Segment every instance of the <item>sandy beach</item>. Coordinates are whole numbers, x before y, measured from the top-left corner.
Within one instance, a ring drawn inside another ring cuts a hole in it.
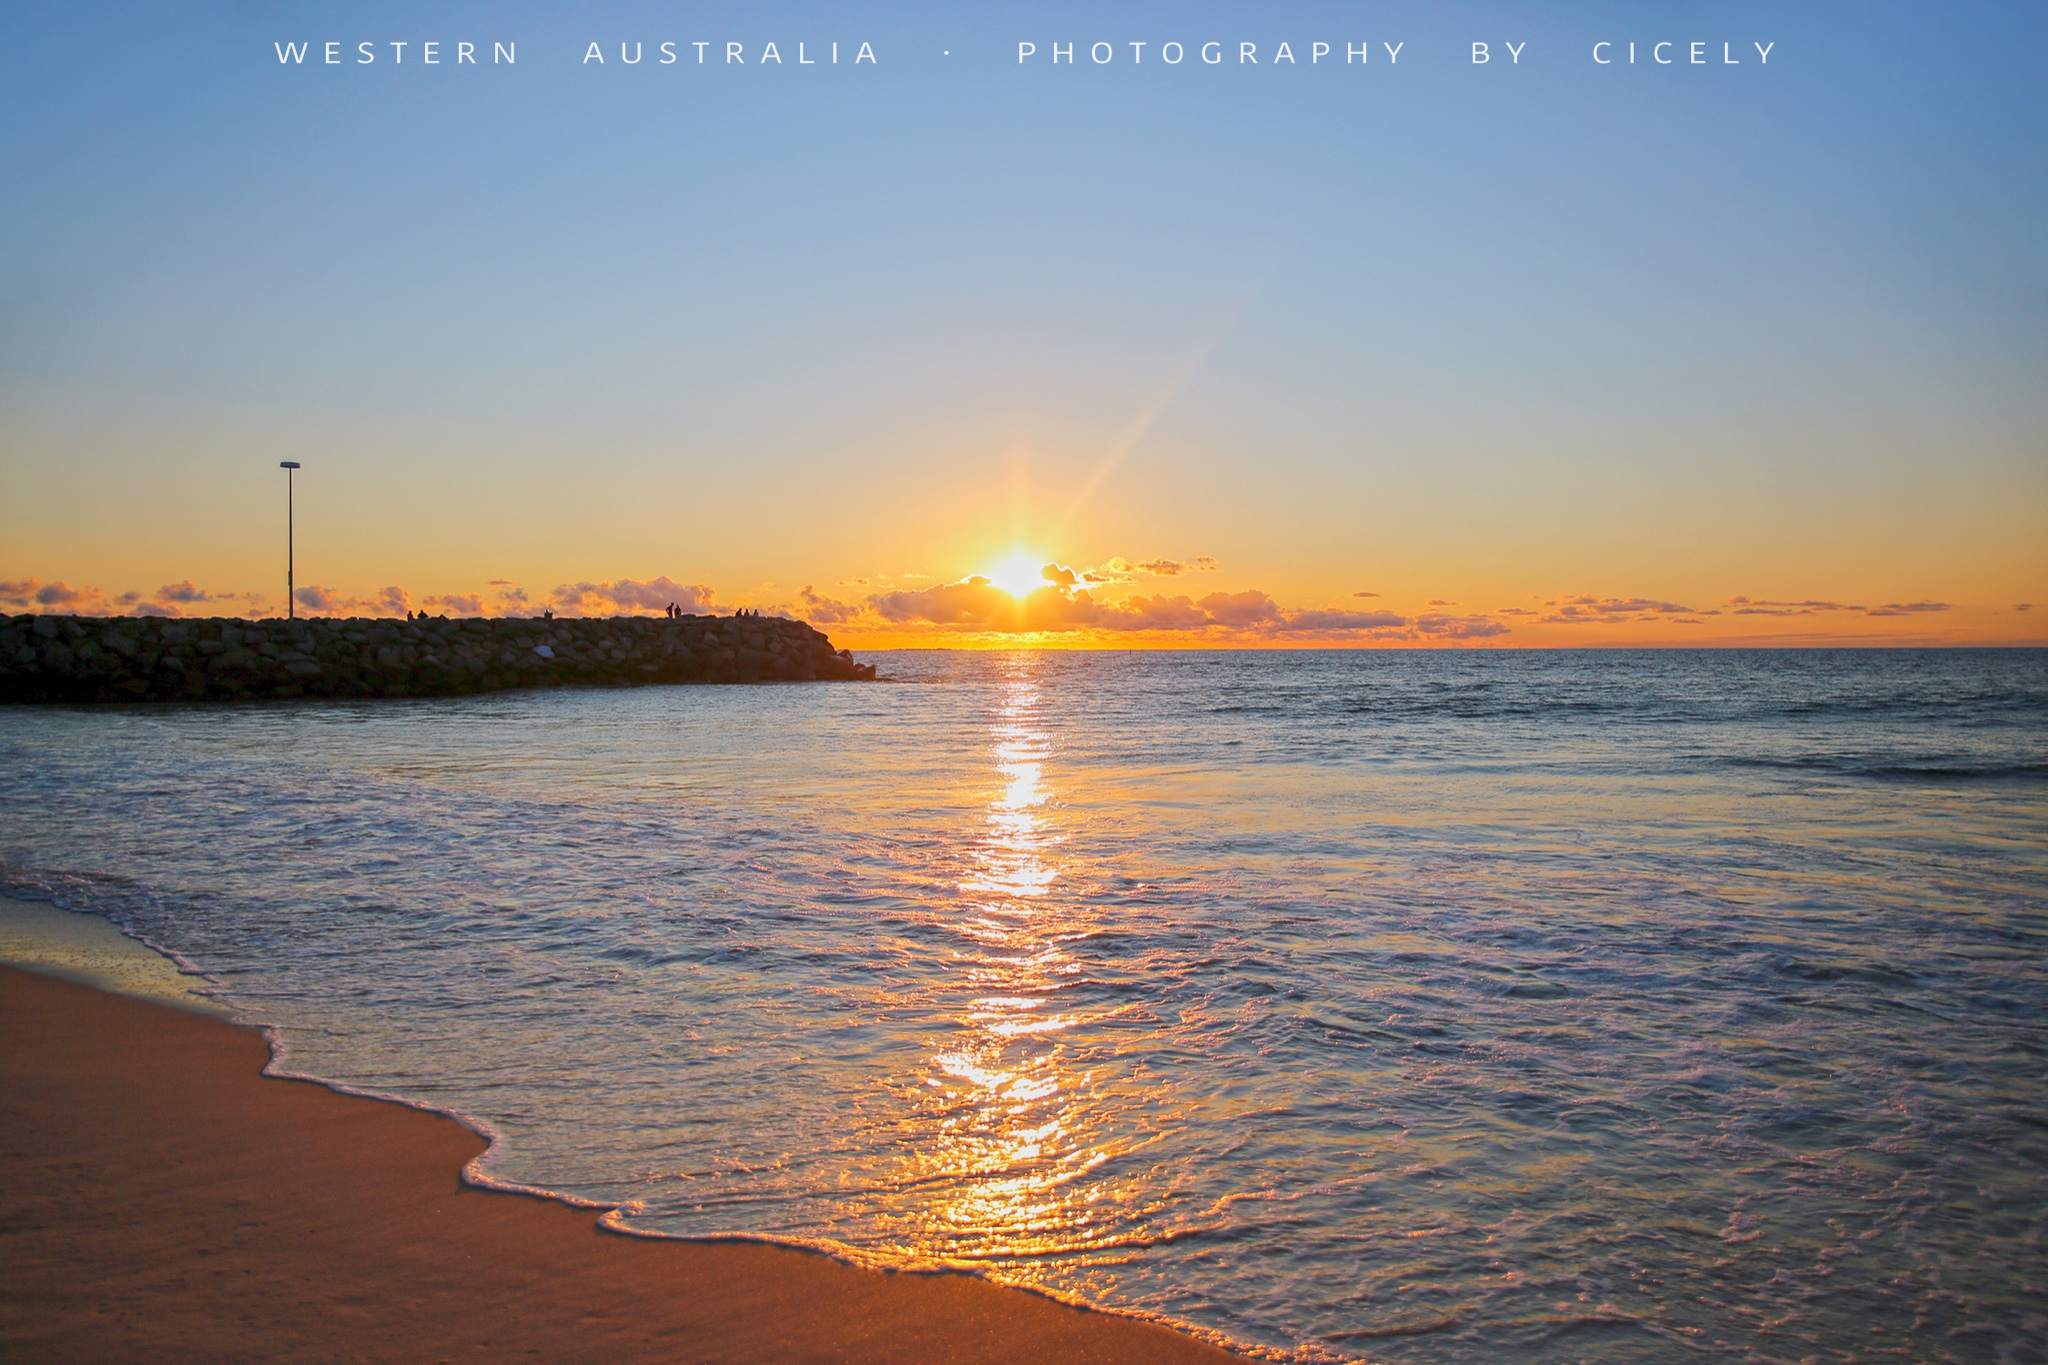
[[[0,966],[0,1356],[19,1361],[295,1360],[954,1361],[1171,1362],[1234,1358],[1145,1322],[1075,1309],[965,1276],[890,1275],[854,1269],[821,1256],[763,1244],[656,1241],[603,1233],[590,1210],[464,1187],[458,1173],[483,1147],[481,1138],[449,1119],[260,1073],[270,1054],[261,1034],[217,1019],[45,975]]]

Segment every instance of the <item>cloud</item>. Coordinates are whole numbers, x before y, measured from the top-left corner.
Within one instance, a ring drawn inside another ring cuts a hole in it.
[[[382,589],[373,597],[362,604],[371,614],[397,616],[407,614],[411,609],[410,593],[398,586],[392,585]]]
[[[1394,612],[1357,612],[1334,610],[1304,610],[1289,614],[1281,628],[1288,631],[1337,632],[1350,632],[1354,631],[1385,632],[1405,629],[1408,624],[1406,617]]]
[[[1731,614],[1739,616],[1784,616],[1807,615],[1819,612],[1861,612],[1867,610],[1863,607],[1821,600],[1787,601],[1753,600],[1745,596],[1738,596],[1730,599]]]
[[[1403,615],[1390,611],[1288,610],[1263,591],[1215,592],[1198,597],[1188,594],[1134,594],[1120,601],[1101,600],[1086,586],[1069,587],[1055,582],[1019,598],[977,575],[924,589],[873,594],[864,605],[871,616],[855,617],[849,604],[829,603],[832,610],[849,613],[838,618],[888,626],[923,626],[994,633],[1169,632],[1222,640],[1272,639],[1308,635],[1364,636],[1375,639],[1413,637],[1413,624]],[[1482,616],[1458,622],[1442,617],[1434,633],[1445,639],[1475,639],[1505,633],[1508,628]]]
[[[570,615],[627,614],[640,610],[659,613],[672,603],[693,614],[708,613],[715,593],[708,585],[677,583],[664,575],[645,582],[625,578],[612,582],[585,582],[558,586],[550,595],[550,603],[559,614]]]
[[[1931,601],[1886,604],[1873,608],[1824,600],[1783,601],[1753,600],[1744,595],[1730,599],[1731,614],[1739,616],[1771,616],[1786,617],[1832,612],[1858,613],[1870,617],[1893,617],[1905,615],[1951,611],[1951,604]]]
[[[1544,606],[1554,608],[1552,613],[1541,618],[1542,622],[1556,624],[1632,624],[1648,619],[1686,617],[1702,614],[1687,606],[1667,601],[1638,597],[1626,598],[1598,598],[1588,595],[1579,595],[1546,602]],[[1703,614],[1719,614],[1711,611]]]
[[[1357,598],[1377,598],[1381,596],[1380,593],[1369,591],[1356,591],[1350,595]]]
[[[2030,603],[2017,603],[2012,605],[2011,609],[2016,612],[2023,612],[2030,611],[2036,604]]]
[[[1173,577],[1191,573],[1215,571],[1219,565],[1214,556],[1202,555],[1183,561],[1163,557],[1134,561],[1123,556],[1113,556],[1103,564],[1086,570],[1081,576],[1086,581],[1105,584],[1125,582],[1140,576]]]
[[[1041,577],[1047,581],[1060,586],[1070,588],[1076,586],[1079,580],[1074,570],[1056,563],[1046,563],[1041,570]]]
[[[1509,627],[1484,615],[1471,615],[1456,617],[1443,614],[1427,614],[1417,618],[1414,623],[1414,630],[1425,636],[1446,639],[1472,639],[1491,638],[1510,633]]]
[[[0,602],[23,607],[32,606],[73,610],[99,599],[104,595],[95,587],[76,588],[62,580],[46,583],[32,577],[28,579],[0,582]]]
[[[443,612],[461,616],[480,616],[485,613],[484,604],[480,594],[471,593],[429,596],[423,600],[428,608],[440,608]]]
[[[315,584],[297,588],[294,593],[294,601],[309,612],[336,616],[363,613],[382,616],[399,616],[407,614],[411,608],[410,595],[404,588],[394,585],[385,587],[372,597],[343,596],[337,589]]]
[[[104,591],[94,586],[75,587],[62,580],[47,582],[31,577],[23,580],[0,581],[0,604],[24,608],[36,608],[59,614],[104,614],[108,605]]]
[[[1198,605],[1216,621],[1224,624],[1243,626],[1282,620],[1281,610],[1271,597],[1261,591],[1247,590],[1235,594],[1213,593],[1201,599]]]
[[[812,584],[804,584],[799,592],[799,606],[795,614],[814,624],[841,624],[858,618],[863,612],[862,606],[825,597],[817,593]]]
[[[187,604],[211,600],[210,594],[194,585],[191,580],[187,579],[178,583],[160,586],[153,595],[155,601],[166,604],[174,603]]]
[[[1125,629],[1186,630],[1204,629],[1214,624],[1210,615],[1186,595],[1170,597],[1161,595],[1152,597],[1132,596],[1120,605],[1120,625]]]
[[[1071,629],[1093,623],[1100,610],[1086,591],[1070,593],[1051,583],[1019,599],[979,574],[964,579],[921,589],[873,594],[867,604],[885,621],[901,624],[923,623],[990,630],[1027,632]]]

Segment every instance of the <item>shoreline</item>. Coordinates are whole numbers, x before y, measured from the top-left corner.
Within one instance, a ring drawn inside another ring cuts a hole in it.
[[[0,965],[0,1344],[10,1360],[340,1359],[402,1362],[505,1358],[747,1362],[957,1360],[1216,1363],[1240,1358],[1154,1322],[1076,1307],[964,1274],[884,1273],[769,1241],[678,1239],[608,1231],[596,1206],[466,1184],[461,1172],[487,1149],[487,1140],[454,1118],[407,1104],[345,1093],[316,1081],[262,1075],[272,1049],[257,1029],[50,975]]]

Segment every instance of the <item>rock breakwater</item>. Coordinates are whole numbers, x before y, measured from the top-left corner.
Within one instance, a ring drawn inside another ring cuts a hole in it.
[[[331,619],[284,620],[103,618],[31,615],[0,618],[0,702],[103,702],[314,697],[430,697],[536,687],[873,679],[875,672],[802,621],[762,616],[580,619],[507,618]]]

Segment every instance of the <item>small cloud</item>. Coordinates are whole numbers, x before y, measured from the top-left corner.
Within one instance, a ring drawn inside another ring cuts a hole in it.
[[[411,600],[408,592],[399,586],[391,585],[380,590],[377,595],[363,604],[374,615],[386,615],[397,616],[407,614],[411,609]]]
[[[708,585],[678,583],[664,575],[645,582],[623,579],[612,582],[583,582],[572,585],[559,585],[549,596],[555,611],[567,615],[587,615],[638,611],[660,612],[673,603],[692,615],[711,608],[714,592]]]
[[[1197,556],[1185,562],[1163,557],[1134,562],[1123,556],[1114,556],[1104,564],[1086,571],[1082,576],[1088,581],[1098,583],[1124,582],[1138,576],[1173,577],[1195,572],[1214,571],[1218,566],[1214,556]]]
[[[160,586],[153,595],[156,602],[187,604],[210,600],[210,595],[187,579],[178,583]]]
[[[481,616],[486,611],[480,594],[471,593],[430,596],[423,600],[428,608],[439,608],[445,613],[461,616]]]
[[[1626,599],[1593,597],[1584,594],[1561,599],[1562,606],[1555,601],[1546,602],[1544,606],[1554,608],[1553,614],[1540,618],[1546,623],[1563,624],[1626,624],[1661,617],[1675,617],[1693,614],[1693,609],[1684,605],[1666,601],[1636,597]]]
[[[71,606],[95,594],[93,588],[75,589],[67,583],[60,581],[42,586],[35,592],[35,600],[40,606]]]
[[[345,596],[337,590],[323,585],[314,584],[297,588],[292,596],[296,604],[309,612],[336,616],[360,613],[394,616],[405,615],[410,609],[410,598],[406,590],[397,586],[388,586],[372,597]]]
[[[1065,588],[1075,587],[1079,580],[1074,570],[1056,563],[1047,563],[1041,567],[1041,577],[1047,581]]]
[[[1358,591],[1351,594],[1353,597],[1362,598],[1378,598],[1382,594],[1372,591]]]
[[[812,584],[803,584],[798,595],[799,605],[797,615],[814,624],[839,624],[858,618],[864,609],[859,605],[829,598],[817,593]]]
[[[1814,599],[1795,601],[1754,600],[1741,595],[1728,600],[1734,615],[1778,616],[1783,617],[1828,612],[1861,612],[1867,610],[1861,606]]]
[[[863,578],[854,578],[856,579],[840,580],[836,586],[855,587],[866,587],[870,586],[870,580]]]
[[[1443,639],[1474,639],[1491,638],[1510,633],[1509,627],[1484,615],[1475,614],[1458,617],[1441,614],[1425,614],[1415,619],[1414,629],[1421,634]]]
[[[179,608],[173,605],[150,602],[141,602],[135,606],[133,614],[138,617],[174,618],[181,615]]]
[[[0,604],[26,608],[37,607],[63,614],[90,614],[104,611],[108,602],[102,590],[93,586],[75,587],[62,580],[47,583],[33,577],[23,580],[0,581]]]
[[[1384,632],[1404,629],[1408,623],[1404,616],[1391,612],[1361,612],[1311,609],[1295,612],[1287,616],[1280,629],[1292,632],[1334,633],[1339,632]]]
[[[1433,607],[1444,607],[1456,604],[1455,603],[1441,599],[1429,599],[1426,605]]]
[[[1873,617],[1897,616],[1915,614],[1944,612],[1951,609],[1950,604],[1931,601],[1917,601],[1908,603],[1890,603],[1869,610],[1866,614]]]
[[[2036,604],[2030,603],[2019,603],[2013,604],[2011,609],[2016,612],[2023,612],[2030,611]]]

